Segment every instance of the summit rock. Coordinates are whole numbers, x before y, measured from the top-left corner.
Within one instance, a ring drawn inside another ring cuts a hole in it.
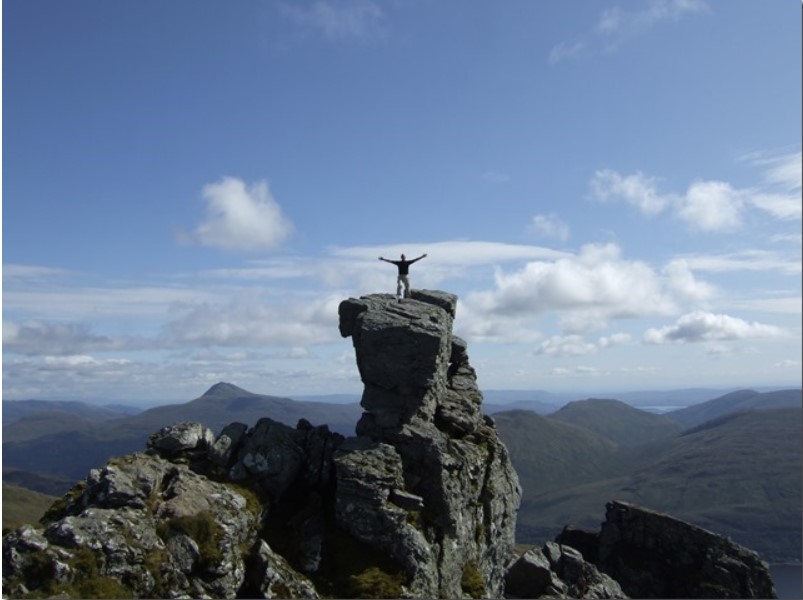
[[[522,492],[514,468],[491,420],[481,414],[482,395],[476,384],[476,374],[469,362],[466,343],[452,333],[458,297],[444,292],[419,290],[400,302],[393,295],[377,294],[343,301],[339,308],[341,335],[352,338],[357,364],[364,386],[361,404],[365,410],[357,426],[358,439],[342,446],[337,457],[337,517],[340,526],[358,539],[402,564],[412,594],[427,597],[460,597],[465,594],[492,597],[503,596],[505,568],[512,555],[516,516]],[[375,532],[386,532],[379,539]]]

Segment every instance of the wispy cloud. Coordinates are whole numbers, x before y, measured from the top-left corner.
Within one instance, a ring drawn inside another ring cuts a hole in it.
[[[595,32],[601,36],[620,37],[641,34],[663,22],[677,21],[687,15],[703,13],[710,9],[704,0],[652,0],[633,10],[625,10],[617,6],[609,7],[602,12],[594,28]]]
[[[801,262],[799,256],[791,257],[771,251],[760,249],[746,249],[735,252],[716,254],[705,254],[685,255],[681,258],[692,268],[699,271],[718,272],[762,272],[773,271],[791,275],[799,275],[801,271]]]
[[[379,4],[371,0],[319,0],[305,6],[300,3],[285,3],[280,5],[281,11],[291,20],[308,31],[319,34],[325,39],[332,42],[371,38],[379,36],[383,33],[384,13]]]
[[[648,176],[640,172],[628,175],[623,175],[611,169],[597,170],[590,182],[592,197],[601,201],[613,201],[621,199],[637,208],[643,213],[649,215],[660,213],[673,201],[675,197],[657,193],[657,178]]]
[[[32,355],[48,354],[55,355],[71,355],[91,351],[106,351],[119,349],[125,346],[124,341],[104,335],[100,335],[92,332],[89,325],[85,323],[51,323],[39,321],[31,321],[20,324],[5,320],[3,324],[3,347],[5,351],[21,354]]]
[[[775,154],[767,153],[759,153],[747,158],[752,164],[761,167],[764,172],[764,186],[750,195],[749,200],[753,205],[771,214],[777,218],[785,220],[800,220],[803,212],[803,201],[801,201],[801,191],[803,187],[803,155],[800,150],[796,152]]]
[[[572,42],[560,42],[551,48],[547,58],[549,65],[554,65],[564,61],[574,60],[582,57],[587,50],[587,44],[583,41],[576,41]]]
[[[570,233],[569,226],[554,213],[548,214],[539,214],[534,216],[529,226],[529,230],[539,236],[556,239],[564,242],[568,240]]]
[[[564,61],[574,60],[602,52],[613,52],[629,39],[647,33],[655,27],[665,23],[677,22],[685,16],[710,12],[707,3],[702,0],[650,0],[633,9],[624,9],[617,5],[605,8],[590,31],[579,36],[573,41],[562,41],[556,44],[550,49],[547,58],[549,64],[554,65]]]

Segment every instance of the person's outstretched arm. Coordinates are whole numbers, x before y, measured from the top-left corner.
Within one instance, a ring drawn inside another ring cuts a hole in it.
[[[412,263],[420,260],[428,256],[427,255],[426,252],[419,257],[408,262]]]
[[[391,263],[392,261],[381,256],[380,255],[379,260]]]

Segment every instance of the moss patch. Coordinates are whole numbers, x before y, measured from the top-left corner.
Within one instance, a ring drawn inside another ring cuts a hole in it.
[[[397,598],[401,596],[403,580],[403,576],[400,572],[393,573],[389,573],[377,567],[371,567],[358,574],[349,576],[349,597],[358,598]]]
[[[223,556],[219,546],[223,533],[220,526],[209,511],[203,511],[194,515],[177,517],[158,523],[156,529],[158,535],[165,541],[178,534],[185,534],[194,540],[198,546],[200,556],[198,565],[203,568],[214,566],[222,560]]]
[[[461,590],[473,598],[481,598],[485,597],[485,582],[477,564],[475,561],[471,561],[464,566],[461,578]]]

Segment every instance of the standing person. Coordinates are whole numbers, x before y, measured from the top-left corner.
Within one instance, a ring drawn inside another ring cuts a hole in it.
[[[402,283],[404,286],[404,297],[407,298],[410,296],[409,266],[427,256],[425,252],[420,257],[410,260],[406,260],[405,254],[401,254],[401,260],[391,260],[380,256],[379,260],[394,264],[398,267],[397,288],[396,294],[401,300],[401,291]]]

